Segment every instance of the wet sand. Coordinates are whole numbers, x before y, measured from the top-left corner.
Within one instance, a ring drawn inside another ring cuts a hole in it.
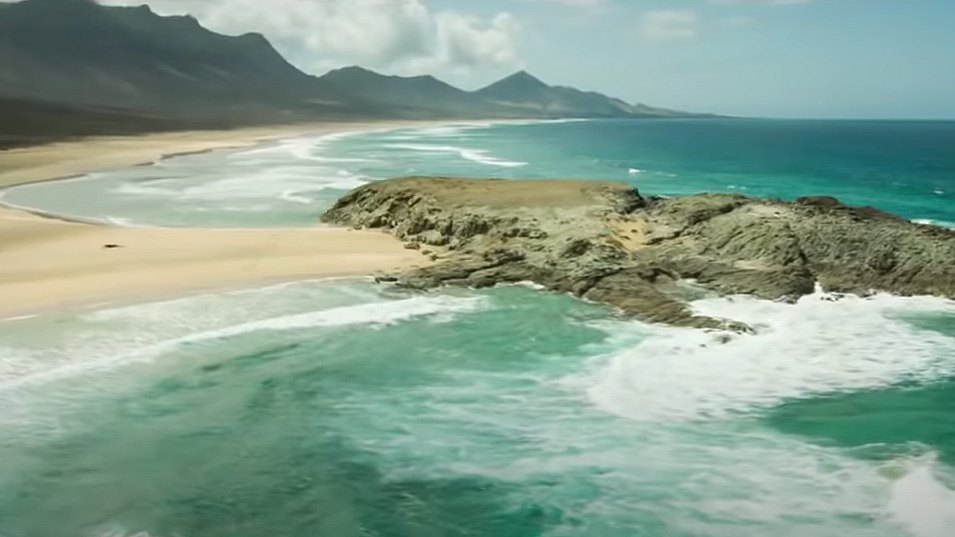
[[[0,207],[0,319],[103,301],[136,301],[170,294],[263,283],[338,276],[359,276],[428,263],[421,253],[405,249],[399,241],[385,233],[321,228],[261,230],[171,229],[127,228],[66,221],[54,216]],[[129,137],[96,138],[0,152],[0,188],[153,162],[168,155],[252,145],[268,140],[304,135],[409,125],[410,121],[385,123],[301,125],[220,131],[169,133]]]

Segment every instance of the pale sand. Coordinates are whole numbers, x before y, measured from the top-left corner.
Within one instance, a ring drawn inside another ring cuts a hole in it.
[[[103,301],[142,301],[168,294],[237,286],[248,284],[341,276],[356,276],[424,264],[429,261],[418,252],[406,250],[398,240],[384,233],[330,229],[250,230],[218,230],[126,228],[67,222],[8,208],[0,208],[0,319]],[[99,138],[0,152],[0,187],[152,162],[170,154],[250,145],[265,139],[290,137],[299,134],[383,128],[400,124],[375,124],[309,125],[216,132],[171,133],[130,137]],[[119,248],[103,248],[108,244],[118,244]]]
[[[381,128],[445,124],[450,122],[391,121],[382,122],[327,123],[247,128],[221,131],[190,131],[130,136],[92,137],[76,141],[60,142],[46,145],[0,151],[0,188],[26,183],[62,178],[111,169],[116,169],[154,162],[166,156],[228,148],[250,146],[263,141],[293,137],[299,135],[371,130]]]

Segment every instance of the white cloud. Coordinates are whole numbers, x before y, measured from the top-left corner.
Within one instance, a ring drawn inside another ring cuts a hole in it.
[[[148,3],[159,13],[190,13],[212,30],[232,34],[261,32],[295,63],[311,71],[351,64],[399,72],[414,70],[463,70],[486,66],[512,67],[520,64],[519,48],[520,24],[510,13],[501,13],[490,20],[483,20],[455,11],[434,12],[420,0],[231,0],[153,0]],[[143,0],[103,0],[104,4],[140,5]]]
[[[655,41],[665,41],[693,39],[698,36],[700,29],[700,17],[696,12],[689,10],[660,10],[646,13],[643,18],[640,29],[640,33],[644,39]]]
[[[521,30],[520,25],[514,16],[508,13],[498,14],[487,26],[477,18],[453,12],[438,14],[438,60],[453,66],[474,66],[487,62],[500,65],[516,65],[519,61],[514,41]]]

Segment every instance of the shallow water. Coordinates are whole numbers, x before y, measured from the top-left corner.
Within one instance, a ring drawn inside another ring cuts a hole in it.
[[[955,122],[927,121],[607,120],[412,128],[294,138],[249,149],[184,156],[141,167],[98,174],[71,181],[22,186],[3,193],[4,202],[127,225],[239,227],[283,227],[309,225],[346,191],[370,181],[406,174],[516,178],[572,178],[617,180],[631,183],[646,194],[674,196],[707,191],[733,192],[788,199],[806,195],[834,195],[849,203],[873,205],[905,217],[939,225],[955,226],[955,173]]]
[[[955,320],[955,306],[938,300],[882,297],[842,304],[815,295],[792,307],[743,298],[700,300],[698,309],[764,321],[761,332],[720,346],[710,334],[620,321],[601,308],[522,287],[415,295],[359,282],[296,284],[55,318],[39,318],[0,324],[3,370],[0,389],[0,534],[10,537],[41,535],[193,535],[570,536],[599,535],[748,536],[777,535],[944,536],[935,532],[955,510],[944,462],[953,453],[950,435],[897,431],[879,424],[879,407],[870,409],[870,438],[845,438],[814,425],[813,417],[841,415],[812,406],[869,393],[906,391],[926,400],[951,401],[955,368],[955,333],[928,329],[906,318]],[[926,490],[938,505],[928,510]]]
[[[355,280],[298,283],[107,310],[0,321],[0,533],[3,537],[102,536],[194,537],[284,535],[414,537],[450,536],[659,537],[953,537],[955,512],[955,302],[931,298],[809,296],[793,306],[740,297],[701,297],[693,306],[702,313],[747,321],[759,331],[720,345],[716,334],[623,321],[601,307],[526,287],[416,294]],[[560,176],[625,179],[650,194],[677,195],[706,189],[782,197],[833,193],[850,202],[876,205],[914,219],[954,222],[950,193],[955,192],[952,122],[618,122],[614,121],[391,130],[356,136],[294,139],[246,150],[187,156],[144,167],[11,190],[4,200],[71,214],[138,225],[283,226],[307,224],[347,188],[380,177],[417,173],[542,178]]]

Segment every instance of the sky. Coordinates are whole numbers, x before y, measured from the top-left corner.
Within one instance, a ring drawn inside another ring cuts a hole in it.
[[[629,101],[684,110],[746,116],[793,118],[896,118],[955,119],[955,0],[146,0],[155,11],[164,14],[193,14],[208,28],[224,33],[262,32],[294,65],[314,74],[354,63],[392,75],[432,74],[465,89],[474,89],[523,68],[549,83],[600,91]],[[106,4],[142,4],[144,0],[100,0]]]

